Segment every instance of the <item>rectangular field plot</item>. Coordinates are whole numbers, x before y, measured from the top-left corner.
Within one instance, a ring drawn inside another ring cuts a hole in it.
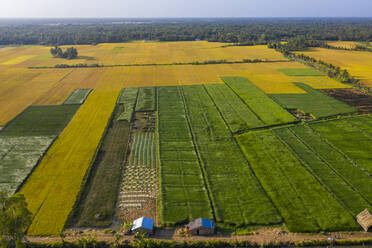
[[[341,154],[337,160],[331,159],[333,154],[338,153],[325,143],[307,126],[298,126],[291,128],[282,128],[273,130],[274,133],[285,143],[301,162],[305,166],[307,167],[316,178],[344,204],[352,213],[355,216],[365,209],[367,208],[371,208],[371,196],[367,194],[363,194],[363,187],[360,191],[360,181],[362,181],[365,186],[364,190],[368,188],[372,189],[372,180],[360,170],[351,163],[343,158]],[[325,150],[329,156],[320,155],[316,152],[320,147]],[[314,149],[314,145],[319,147]],[[350,175],[353,172],[354,176]]]
[[[290,231],[295,232],[316,232],[320,230],[330,231],[343,230],[359,230],[352,216],[317,180],[313,175],[309,173],[282,143],[269,131],[256,131],[237,136],[237,140],[254,171],[262,185],[283,217]]]
[[[23,111],[23,112],[14,119],[0,132],[0,136],[43,136],[58,135],[70,121],[79,107],[78,105],[62,105],[58,106],[32,106]]]
[[[280,223],[282,219],[255,177],[251,169],[221,116],[203,86],[184,86],[183,90],[187,113],[189,119],[192,132],[205,174],[215,212],[215,217],[218,222],[239,225],[266,225]]]
[[[92,90],[93,89],[75,89],[66,100],[65,100],[63,104],[67,105],[82,104],[83,104],[86,99]]]
[[[13,194],[28,175],[37,164],[37,163],[51,144],[54,138],[55,137],[40,137],[36,136],[28,137],[4,137],[0,136],[0,190],[8,194]]]
[[[262,91],[249,81],[245,78],[241,77],[223,77],[222,79],[245,103],[258,117],[263,123],[267,126],[293,122],[297,121],[295,117],[294,117],[275,102]]]
[[[138,93],[138,88],[126,88],[121,91],[121,92],[119,96],[118,103],[119,104],[123,105],[124,108],[122,113],[121,113],[117,119],[117,120],[131,122],[135,109]]]
[[[178,87],[161,87],[158,91],[158,126],[161,180],[160,178],[160,217],[162,224],[166,225],[170,224],[183,223],[200,217],[209,218],[213,218],[211,208],[211,204],[208,198],[207,191],[203,178],[201,169],[188,124],[180,90]]]
[[[244,130],[260,127],[265,125],[249,107],[227,86],[223,84],[210,84],[208,85],[204,85],[208,93],[211,97],[227,123],[230,129],[233,133]]]
[[[301,111],[307,114],[312,114],[315,118],[319,118],[339,115],[340,114],[346,114],[350,113],[357,112],[357,109],[324,94],[303,83],[295,83],[295,85],[301,88],[308,93],[302,94],[273,94],[269,96],[272,98],[282,106],[287,109],[296,109]]]
[[[129,166],[143,165],[147,165],[147,166],[155,168],[156,166],[156,154],[155,137],[155,133],[151,132],[147,132],[143,133],[135,133],[134,138],[132,145],[131,152],[129,159]]]
[[[136,107],[136,111],[155,111],[156,109],[156,88],[154,87],[142,87],[144,88],[139,88],[138,98],[137,100]]]
[[[371,131],[372,127],[371,122],[371,117],[352,118],[348,118],[337,120],[316,123],[310,126],[313,129],[329,142],[334,147],[350,159],[360,168],[366,171],[371,177],[372,173],[372,140]]]
[[[324,76],[324,74],[323,74],[317,70],[312,68],[288,68],[284,69],[280,69],[278,70],[288,76]]]

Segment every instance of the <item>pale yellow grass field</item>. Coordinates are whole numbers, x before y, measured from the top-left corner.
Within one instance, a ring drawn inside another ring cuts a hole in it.
[[[341,67],[343,69],[347,69],[351,74],[357,78],[361,79],[362,83],[369,86],[372,86],[372,52],[354,51],[335,50],[320,48],[314,48],[309,51],[301,52],[307,55],[324,61]]]
[[[350,49],[354,48],[357,44],[357,42],[351,41],[331,41],[327,42],[327,44],[334,47],[338,47]]]

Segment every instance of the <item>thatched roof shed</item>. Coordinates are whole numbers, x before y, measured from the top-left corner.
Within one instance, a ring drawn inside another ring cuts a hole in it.
[[[357,222],[361,225],[363,229],[367,232],[372,230],[372,214],[367,210],[369,209],[365,209],[365,210],[361,212],[361,213],[357,215]]]

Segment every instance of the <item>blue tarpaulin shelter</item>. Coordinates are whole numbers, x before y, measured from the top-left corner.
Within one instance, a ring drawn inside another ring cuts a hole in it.
[[[213,220],[203,219],[205,218],[199,218],[190,223],[186,226],[191,234],[198,235],[210,235],[214,234],[215,227],[214,222]]]
[[[150,219],[146,217],[142,217],[133,221],[132,232],[138,232],[152,234],[153,232],[154,224],[154,220]]]

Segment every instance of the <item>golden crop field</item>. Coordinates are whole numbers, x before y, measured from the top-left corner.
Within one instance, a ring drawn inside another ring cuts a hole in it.
[[[301,52],[307,55],[324,61],[341,67],[342,69],[346,69],[355,77],[359,78],[364,85],[372,86],[372,52],[356,51],[334,50],[330,49],[318,48],[314,48],[309,51]]]
[[[357,42],[351,41],[331,41],[327,42],[327,44],[334,47],[338,47],[350,49],[354,48],[357,44]]]
[[[49,150],[21,190],[25,196],[30,210],[34,215],[34,220],[28,231],[29,235],[57,235],[63,228],[70,212],[74,204],[84,177],[86,172],[89,167],[94,156],[99,143],[115,105],[119,90],[112,90],[111,87],[105,87],[105,82],[100,81],[100,84],[104,84],[101,90],[93,91],[83,106],[81,107],[72,120]]]

